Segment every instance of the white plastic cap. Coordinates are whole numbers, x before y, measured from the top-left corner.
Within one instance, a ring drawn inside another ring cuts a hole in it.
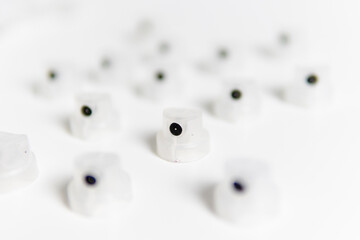
[[[166,64],[162,64],[156,63],[151,66],[143,67],[141,73],[138,77],[142,80],[138,88],[138,92],[141,96],[149,99],[155,101],[162,101],[172,99],[179,97],[183,93],[186,86],[185,82],[181,79],[180,72],[175,68]]]
[[[131,183],[129,176],[124,170],[122,170],[119,157],[115,154],[109,153],[89,153],[78,157],[75,161],[74,177],[69,184],[67,189],[69,206],[73,211],[90,216],[107,216],[121,213],[126,207],[132,196]]]
[[[189,162],[201,159],[203,157],[209,152],[210,148],[208,132],[202,127],[202,116],[200,111],[189,109],[181,109],[171,108],[165,110],[163,114],[163,128],[157,135],[157,152],[160,157],[168,161],[175,162]]]
[[[132,73],[133,63],[135,59],[127,57],[125,51],[113,51],[106,50],[99,53],[93,58],[89,67],[88,74],[90,79],[94,82],[104,83],[109,84],[125,84],[129,83]]]
[[[285,100],[297,105],[310,108],[315,107],[321,107],[329,105],[331,102],[331,81],[329,71],[326,67],[302,67],[297,69],[294,78],[292,82],[285,91],[284,96]]]
[[[261,103],[261,97],[260,90],[256,83],[251,81],[243,81],[236,83],[226,84],[224,88],[221,91],[221,95],[218,100],[214,102],[213,111],[216,116],[225,120],[233,122],[237,121],[242,118],[246,117],[255,116],[260,111]]]
[[[77,96],[76,100],[76,104],[75,111],[73,115],[70,119],[70,125],[71,131],[74,136],[85,139],[91,137],[98,136],[100,133],[110,129],[115,123],[116,115],[112,106],[111,98],[108,94],[96,93],[85,93]]]
[[[136,44],[140,44],[147,41],[153,37],[156,33],[156,26],[155,22],[151,19],[145,18],[146,19],[142,19],[137,22],[136,25],[130,35],[130,39],[131,43]]]
[[[37,94],[50,98],[65,94],[67,93],[76,91],[79,87],[82,80],[79,73],[72,68],[68,66],[60,64],[49,64],[43,67],[41,73],[36,77],[38,78],[34,85],[34,89]]]
[[[0,192],[6,192],[26,186],[30,184],[35,181],[38,175],[38,170],[36,160],[34,154],[31,152],[29,144],[28,139],[25,135],[21,135],[8,133],[0,132]]]
[[[308,49],[307,36],[307,32],[303,28],[296,26],[282,26],[281,28],[273,29],[266,34],[262,38],[261,49],[263,53],[269,56],[276,57],[284,57],[297,58],[305,53]]]
[[[262,224],[272,220],[278,215],[278,194],[277,189],[271,178],[267,165],[265,163],[253,160],[243,160],[239,159],[228,162],[227,167],[227,177],[221,182],[217,186],[214,192],[214,208],[217,214],[221,217],[232,222],[238,223],[243,226],[253,226],[257,224]]]
[[[239,63],[241,65],[243,64],[243,60],[240,56],[243,54],[239,54],[239,48],[237,45],[230,43],[224,44],[217,44],[216,46],[212,45],[209,49],[209,53],[199,62],[199,69],[209,73],[225,75],[229,72],[233,73],[232,72],[239,67]]]
[[[174,38],[168,37],[157,36],[149,41],[145,44],[143,44],[139,50],[139,52],[140,62],[145,63],[150,63],[154,61],[170,62],[174,63],[173,62],[177,61],[177,57],[180,58],[182,57],[180,52],[178,51],[177,51],[179,47]]]

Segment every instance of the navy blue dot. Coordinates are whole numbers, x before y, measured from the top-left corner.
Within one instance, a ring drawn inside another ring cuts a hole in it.
[[[237,181],[236,180],[233,184],[233,188],[238,192],[243,192],[245,191],[245,187],[244,186],[241,182]]]
[[[96,183],[96,178],[90,175],[86,175],[88,176],[85,176],[85,182],[89,185],[95,185]]]

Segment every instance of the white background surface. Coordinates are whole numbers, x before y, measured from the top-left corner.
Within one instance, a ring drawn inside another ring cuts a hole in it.
[[[359,239],[360,194],[358,185],[360,181],[359,146],[360,141],[359,82],[359,5],[356,1],[229,1],[164,1],[138,1],[125,2],[109,1],[73,1],[63,2],[37,1],[43,8],[36,8],[37,13],[28,15],[18,11],[17,3],[6,3],[10,10],[3,11],[0,38],[0,125],[2,131],[28,134],[41,172],[39,179],[28,188],[0,196],[0,239],[237,239]],[[157,104],[138,98],[130,88],[118,87],[106,88],[112,95],[124,122],[121,130],[112,137],[100,141],[86,142],[73,138],[66,128],[66,120],[72,111],[73,99],[71,95],[49,100],[34,95],[31,90],[37,68],[46,60],[72,61],[83,64],[100,49],[108,44],[114,46],[135,21],[145,16],[153,17],[166,33],[182,36],[176,40],[186,43],[188,57],[196,54],[200,47],[209,43],[229,39],[241,43],[248,49],[267,38],[272,31],[285,25],[305,28],[309,37],[308,59],[325,62],[331,66],[335,93],[333,106],[328,110],[308,111],[285,103],[267,89],[284,85],[289,80],[283,72],[289,71],[288,59],[278,63],[254,57],[250,67],[257,70],[257,78],[264,86],[264,104],[262,117],[253,124],[245,126],[228,124],[213,117],[204,106],[213,100],[216,85],[209,77],[190,73],[187,80],[192,81],[193,96],[185,101],[179,99],[175,105],[196,107],[204,109],[204,122],[211,135],[212,151],[208,157],[195,163],[185,164],[172,164],[159,159],[154,152],[154,135],[161,128],[162,109],[169,104]],[[269,163],[284,198],[284,213],[277,226],[269,230],[256,229],[250,230],[232,226],[213,215],[209,205],[209,190],[222,177],[224,160],[233,156],[257,158]],[[89,151],[114,151],[121,154],[124,166],[133,180],[134,200],[128,212],[116,219],[88,219],[71,212],[66,205],[65,186],[71,177],[72,161],[76,155]]]

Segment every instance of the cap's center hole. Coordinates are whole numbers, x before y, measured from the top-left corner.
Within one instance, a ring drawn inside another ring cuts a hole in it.
[[[280,33],[279,38],[280,43],[283,45],[288,45],[290,42],[290,36],[286,33]]]
[[[170,51],[170,46],[168,42],[162,42],[161,44],[160,42],[159,49],[160,53],[166,54],[167,53]]]
[[[83,106],[81,109],[82,114],[87,117],[91,116],[92,115],[92,111],[90,107],[86,106]]]
[[[312,74],[308,76],[307,79],[307,83],[311,85],[315,85],[318,81],[318,77],[314,74]]]
[[[57,74],[54,70],[50,70],[48,73],[48,76],[50,80],[55,80],[57,78]]]
[[[102,68],[107,69],[111,67],[111,60],[108,58],[106,57],[102,59],[101,64]]]
[[[84,179],[85,181],[88,185],[95,185],[96,183],[96,178],[90,175],[87,175],[87,177],[86,175]]]
[[[245,187],[240,181],[236,181],[234,182],[233,183],[233,187],[235,191],[239,192],[243,192],[245,191]]]
[[[162,81],[165,79],[165,75],[164,72],[160,71],[159,70],[156,74],[156,76],[155,76],[157,80]]]
[[[177,136],[181,135],[182,131],[182,127],[177,123],[172,123],[169,128],[171,133],[175,136]]]
[[[236,89],[231,92],[231,97],[236,100],[239,100],[242,96],[242,92],[240,90]]]
[[[221,48],[220,50],[219,48],[218,54],[219,58],[224,59],[228,58],[228,56],[229,54],[227,49],[223,48]]]

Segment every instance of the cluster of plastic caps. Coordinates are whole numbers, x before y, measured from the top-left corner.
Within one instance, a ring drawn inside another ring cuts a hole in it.
[[[240,158],[226,163],[227,177],[218,184],[213,194],[214,209],[217,214],[225,219],[240,223],[258,222],[276,216],[279,209],[278,204],[279,199],[277,189],[267,165],[263,161],[245,160]],[[68,200],[71,209],[85,215],[117,214],[131,200],[132,188],[129,176],[121,167],[119,157],[112,153],[89,153],[76,158],[74,176],[67,188]],[[209,135],[203,124],[201,111],[193,109],[168,108],[163,111],[163,124],[156,136],[156,150],[159,157],[170,162],[182,163],[196,161],[206,156],[210,150]],[[145,69],[142,73],[148,80],[136,88],[140,95],[157,100],[181,94],[186,87],[174,77],[176,69],[170,67],[175,57],[172,53],[177,50],[171,41],[159,41],[150,22],[144,22],[134,31],[131,42]],[[6,133],[0,133],[1,154],[0,159],[0,190],[8,191],[29,184],[35,180],[38,172],[35,158],[30,149],[26,136]],[[70,128],[73,135],[86,140],[114,126],[118,120],[112,108],[111,99],[107,93],[86,93],[76,96],[75,111],[70,119]],[[230,83],[224,83],[223,89],[219,90],[220,98],[213,102],[213,115],[233,122],[257,113],[261,104],[261,95],[256,82],[237,80]],[[290,85],[284,88],[284,98],[292,103],[306,107],[327,103],[330,96],[330,83],[327,68],[313,66],[309,67],[301,67],[296,71]],[[90,78],[104,81],[116,81],[126,75],[125,71],[135,71],[131,66],[133,59],[111,52],[98,58],[98,62],[89,71]],[[49,95],[59,95],[61,91],[70,92],[74,87],[71,75],[68,70],[56,65],[44,69],[45,75],[36,85],[37,93]],[[231,47],[214,48],[214,53],[204,57],[201,63],[202,68],[220,74],[228,69],[230,65],[237,64],[232,59]],[[275,53],[285,51],[291,44],[291,35],[284,35],[271,49]]]

